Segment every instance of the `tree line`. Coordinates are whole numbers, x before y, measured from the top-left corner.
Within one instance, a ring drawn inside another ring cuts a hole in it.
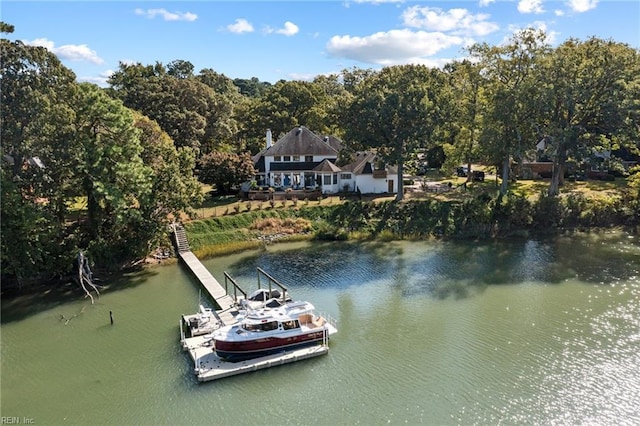
[[[417,154],[437,147],[445,153],[444,169],[463,163],[479,162],[500,167],[503,193],[508,189],[511,165],[535,155],[539,141],[545,140],[545,153],[555,164],[549,195],[558,195],[567,163],[572,161],[585,162],[598,152],[623,149],[636,153],[640,119],[640,58],[638,50],[608,39],[568,40],[552,49],[543,32],[526,29],[501,46],[478,44],[468,48],[466,60],[454,61],[439,70],[419,65],[388,66],[379,71],[355,68],[316,77],[311,81],[279,81],[273,84],[253,79],[232,79],[209,68],[195,73],[192,63],[180,59],[167,64],[120,64],[104,88],[76,81],[76,76],[46,49],[2,38],[1,91],[2,168],[2,282],[24,282],[34,278],[64,275],[81,249],[100,265],[119,265],[144,256],[164,240],[168,221],[187,213],[201,200],[200,182],[212,183],[225,190],[253,175],[250,157],[265,148],[265,129],[271,129],[276,138],[301,124],[320,134],[330,134],[342,139],[347,148],[338,161],[347,163],[351,152],[374,148],[385,161],[398,166],[398,182]],[[9,35],[14,29],[3,22],[1,31]]]

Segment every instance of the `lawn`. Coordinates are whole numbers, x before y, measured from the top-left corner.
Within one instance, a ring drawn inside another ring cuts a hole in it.
[[[470,182],[465,186],[466,177],[444,177],[439,173],[433,173],[426,176],[415,178],[414,183],[406,188],[413,188],[412,192],[406,192],[404,199],[437,199],[443,201],[460,201],[476,197],[482,194],[495,194],[499,189],[501,181],[495,175],[487,174],[484,182]],[[204,196],[204,202],[195,208],[197,215],[196,220],[233,214],[255,210],[264,210],[278,208],[295,208],[303,206],[331,205],[340,204],[348,200],[360,200],[355,195],[339,196],[329,196],[317,201],[270,201],[254,201],[242,200],[234,195],[217,196],[210,186],[203,185],[202,189]],[[595,180],[579,181],[571,181],[567,180],[561,188],[561,194],[574,193],[581,193],[587,197],[606,197],[618,194],[626,187],[626,179],[619,178],[614,181],[599,181]],[[550,183],[550,179],[534,179],[530,180],[520,180],[509,183],[509,191],[532,198],[547,193]],[[396,199],[395,195],[383,194],[379,195],[362,195],[362,201],[384,202]],[[422,191],[422,182],[441,185],[442,191]],[[447,183],[451,183],[450,190]],[[184,222],[189,220],[183,217]]]

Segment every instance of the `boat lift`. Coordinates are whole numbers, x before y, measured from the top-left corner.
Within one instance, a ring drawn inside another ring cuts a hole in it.
[[[282,352],[262,357],[236,362],[225,361],[214,352],[212,333],[193,336],[184,329],[185,325],[184,319],[194,317],[199,314],[183,315],[180,321],[180,339],[183,350],[188,352],[194,363],[194,372],[199,382],[209,381],[276,366],[327,354],[329,350],[329,330],[325,329],[321,344],[301,348]],[[213,311],[213,315],[220,320],[220,314],[224,314],[225,319],[238,317],[240,300],[247,298],[247,294],[230,275],[225,272],[224,288],[228,295],[234,299],[235,303],[234,307],[220,312]],[[258,289],[261,288],[260,275],[267,277],[269,294],[272,292],[272,283],[281,289],[282,302],[286,301],[287,290],[285,286],[280,283],[261,268],[257,268],[258,272]],[[335,328],[336,324],[334,319],[326,315],[322,315],[331,327]],[[218,327],[232,323],[227,321],[218,321]],[[229,295],[230,285],[233,293]]]

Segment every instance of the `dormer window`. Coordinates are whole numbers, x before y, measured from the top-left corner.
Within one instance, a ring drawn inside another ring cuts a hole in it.
[[[300,157],[299,155],[295,155],[292,157],[294,162],[298,162],[300,161]]]
[[[305,162],[313,162],[313,157],[312,155],[309,155],[305,156]]]
[[[274,156],[274,161],[276,162],[280,162],[281,160],[281,156]]]
[[[283,157],[283,161],[286,162],[290,162],[291,160],[291,156],[286,155],[284,156]]]

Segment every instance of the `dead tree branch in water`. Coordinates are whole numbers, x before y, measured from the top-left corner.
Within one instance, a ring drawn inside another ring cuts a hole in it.
[[[60,314],[60,321],[65,321],[65,327],[73,318],[77,317],[83,313],[86,307],[87,306],[83,306],[81,310],[76,314],[73,315],[69,318],[67,318],[63,315],[65,314]]]

